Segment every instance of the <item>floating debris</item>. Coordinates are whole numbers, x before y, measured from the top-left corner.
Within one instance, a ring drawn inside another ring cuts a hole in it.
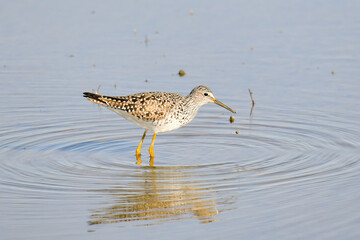
[[[70,54],[70,55],[68,56],[72,58],[76,56],[74,54]]]
[[[252,47],[251,45],[250,50],[253,51],[254,49],[253,45]]]
[[[2,66],[5,68],[8,66],[5,64]]]
[[[189,12],[190,16],[193,16],[194,14],[194,10],[192,8]]]
[[[148,81],[146,78],[145,82],[147,83]]]
[[[332,75],[336,74],[335,73],[334,68],[331,72]]]
[[[117,84],[115,82],[114,87],[115,88],[117,88]]]
[[[253,98],[253,93],[249,87],[248,91],[249,89],[249,93],[252,101],[252,105],[255,105],[255,102]]]
[[[232,116],[231,115],[229,119],[230,123],[233,123],[235,120],[236,119]]]
[[[157,30],[156,29],[155,34],[159,34],[159,30]]]
[[[99,94],[99,91],[101,87],[101,85],[99,85],[96,91],[97,92],[95,92],[93,88],[93,92],[97,93],[95,94]]]
[[[255,102],[253,98],[253,93],[250,89],[249,87],[248,91],[249,89],[249,93],[252,101],[252,106],[250,112],[250,116],[252,116],[253,111],[255,104]]]
[[[234,133],[239,134],[239,131],[238,130]]]
[[[162,56],[165,57],[166,57],[166,51],[165,53],[164,51]]]
[[[182,70],[179,70],[178,74],[181,78],[182,77],[186,74],[184,70],[180,69]]]
[[[92,66],[93,66],[94,69],[96,66],[95,62]]]
[[[145,38],[144,43],[145,41],[145,46],[147,47],[149,40],[146,34]]]
[[[136,37],[137,32],[136,28],[134,28],[133,31],[133,32]]]

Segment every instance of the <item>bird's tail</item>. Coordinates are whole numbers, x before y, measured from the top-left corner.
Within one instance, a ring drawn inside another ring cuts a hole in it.
[[[83,95],[85,97],[90,101],[101,105],[106,105],[106,102],[101,98],[104,96],[97,94],[88,92],[84,92]]]

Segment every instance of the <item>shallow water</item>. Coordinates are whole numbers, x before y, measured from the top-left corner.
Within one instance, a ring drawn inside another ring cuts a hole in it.
[[[360,125],[360,68],[360,31],[359,4],[350,1],[318,3],[256,2],[201,3],[183,2],[174,4],[138,2],[134,3],[58,2],[34,2],[7,2],[0,10],[1,56],[0,87],[0,228],[3,239],[69,239],[101,239],[105,237],[168,239],[230,238],[283,239],[357,239],[360,235],[360,190]],[[145,140],[141,166],[136,164],[135,150],[144,131],[113,113],[85,100],[81,92],[99,88],[106,95],[124,95],[145,91],[173,91],[186,95],[198,84],[209,85],[217,98],[237,111],[234,124],[229,122],[230,112],[216,105],[205,105],[190,125],[172,132],[159,134],[156,140],[154,166],[150,166],[147,152],[151,139],[150,133]],[[253,91],[256,104],[250,116],[251,104],[248,88]],[[187,74],[181,78],[176,73],[183,68]]]

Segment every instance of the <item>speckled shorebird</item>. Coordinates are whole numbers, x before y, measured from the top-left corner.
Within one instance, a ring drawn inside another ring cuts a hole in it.
[[[87,92],[82,93],[88,100],[103,106],[115,112],[132,122],[145,129],[145,131],[139,144],[136,150],[136,156],[139,157],[141,152],[141,147],[147,132],[151,130],[154,134],[149,151],[151,158],[155,157],[153,149],[154,143],[157,133],[170,131],[181,127],[190,122],[196,115],[201,106],[208,103],[215,103],[234,113],[236,112],[216,99],[210,89],[205,86],[198,86],[193,89],[188,96],[185,97],[176,93],[158,92],[149,92],[141,93],[125,96],[120,96],[116,97],[112,96],[108,96]]]

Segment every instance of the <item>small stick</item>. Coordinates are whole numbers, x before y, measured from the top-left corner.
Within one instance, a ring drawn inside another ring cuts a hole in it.
[[[249,89],[249,93],[252,101],[252,105],[250,113],[250,116],[252,116],[253,111],[255,103],[254,99],[253,98],[253,94],[251,90],[250,89],[249,87],[248,91]]]
[[[97,89],[96,94],[99,94],[99,91],[101,87],[101,85],[99,85]]]
[[[252,102],[253,107],[255,104],[255,102],[253,98],[253,93],[250,89],[249,87],[248,91],[249,89],[249,92]]]

